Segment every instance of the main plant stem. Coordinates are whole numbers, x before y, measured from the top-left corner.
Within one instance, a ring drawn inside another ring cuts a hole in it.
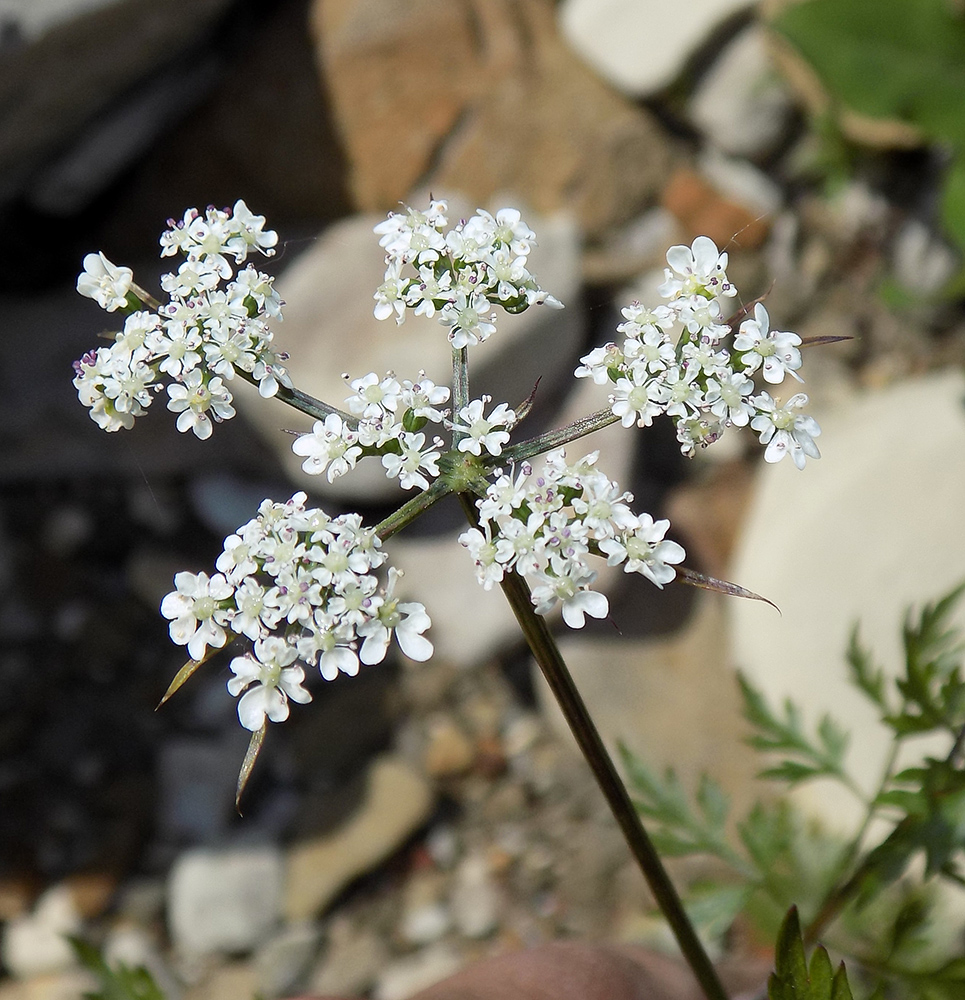
[[[523,578],[513,571],[505,576],[501,585],[529,646],[569,725],[647,882],[707,1000],[728,1000],[726,992],[693,926],[649,836],[646,831],[566,665],[544,618],[534,612],[529,590]],[[459,493],[460,500],[470,522],[477,525],[476,510],[470,495]]]

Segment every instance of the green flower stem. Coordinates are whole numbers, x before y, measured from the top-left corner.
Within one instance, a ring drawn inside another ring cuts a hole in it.
[[[499,457],[499,464],[503,464],[522,461],[562,446],[616,422],[620,419],[609,408],[592,413],[561,428],[550,431],[531,439],[507,447]]]
[[[431,483],[428,489],[421,492],[375,526],[375,530],[379,537],[383,540],[400,531],[445,496],[453,492],[453,487],[445,477],[441,477]]]
[[[468,348],[452,348],[452,382],[453,420],[457,419],[460,412],[470,402],[469,387],[468,360]],[[463,432],[453,430],[451,447],[455,449],[460,439],[464,436]]]
[[[851,899],[861,888],[868,866],[868,855],[846,881],[834,884],[822,901],[817,914],[803,932],[803,939],[806,946],[813,945],[828,925],[834,921]],[[886,789],[892,777],[899,752],[903,742],[901,738],[896,738],[892,742],[877,790],[869,799],[860,790],[856,793],[866,806],[865,816],[842,861],[841,870],[842,877],[857,860],[864,839],[877,812],[877,800]],[[900,714],[906,710],[908,703],[906,699],[902,701]]]
[[[311,396],[295,388],[288,388],[280,384],[274,397],[295,409],[312,417],[322,420],[330,414],[336,414],[341,417],[343,421],[353,428],[357,427],[358,422],[356,417]],[[257,387],[258,383],[252,374],[241,369],[236,369],[236,374],[249,383]]]
[[[573,681],[555,641],[543,617],[534,612],[528,585],[517,573],[511,572],[504,577],[501,585],[529,646],[561,709],[608,803],[639,866],[707,1000],[727,1000],[727,994],[646,831],[606,748]],[[478,525],[473,497],[461,492],[459,497],[470,524]]]

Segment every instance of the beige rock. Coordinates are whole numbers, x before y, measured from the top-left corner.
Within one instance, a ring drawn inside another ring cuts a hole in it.
[[[572,54],[557,34],[550,0],[475,0],[461,5],[442,0],[315,0],[312,21],[321,72],[350,167],[350,183],[360,209],[390,209],[418,185],[429,184],[437,194],[458,191],[483,202],[499,191],[510,191],[544,213],[564,207],[574,212],[586,232],[594,234],[635,214],[658,193],[669,161],[668,147],[653,119],[605,85]]]
[[[472,766],[475,754],[472,742],[454,722],[445,718],[438,718],[430,722],[425,753],[425,767],[428,774],[433,777],[450,777],[466,773]]]
[[[621,641],[584,639],[575,634],[561,641],[562,654],[592,717],[612,754],[620,740],[657,771],[672,766],[687,788],[695,788],[704,771],[715,777],[732,797],[735,814],[740,815],[752,801],[757,760],[741,740],[745,731],[741,720],[737,685],[726,654],[728,625],[722,596],[701,593],[689,624],[679,633],[667,638]],[[551,725],[575,751],[575,742],[550,691],[540,675],[538,685],[539,700]],[[774,609],[766,609],[777,619]]]
[[[25,980],[13,981],[4,981],[0,986],[0,1000],[76,1000],[98,988],[98,984],[92,974],[85,970],[78,969],[67,972],[34,976]]]
[[[325,908],[343,887],[359,875],[371,869],[390,854],[427,819],[432,805],[432,794],[424,778],[398,759],[388,756],[377,759],[371,767],[366,797],[358,811],[344,826],[327,836],[294,845],[288,854],[286,888],[284,907],[289,922],[309,919]]]
[[[388,949],[385,943],[372,929],[362,926],[356,926],[346,917],[336,917],[329,928],[327,950],[309,982],[308,993],[315,996],[338,995],[351,996],[360,995],[370,989],[380,971],[389,961]]]
[[[900,628],[907,607],[936,599],[965,576],[965,536],[960,525],[965,502],[965,415],[962,408],[965,379],[956,369],[899,383],[815,412],[823,431],[819,442],[823,456],[800,473],[787,463],[760,469],[760,479],[731,573],[735,579],[774,600],[782,609],[781,617],[748,601],[729,604],[733,657],[774,704],[788,695],[802,706],[806,725],[811,726],[828,710],[853,732],[847,763],[861,785],[870,791],[877,782],[890,738],[872,705],[848,683],[844,655],[852,626],[860,619],[862,640],[875,648],[875,660],[893,675],[900,661]],[[854,799],[836,786],[814,781],[797,790],[798,801],[829,824],[847,831],[859,820],[861,811]],[[915,754],[927,751],[915,740]],[[958,624],[965,624],[965,616],[959,608]]]
[[[259,986],[257,972],[253,962],[236,962],[217,967],[204,977],[202,981],[191,986],[183,995],[182,1000],[236,1000],[240,997],[248,997],[255,996]]]

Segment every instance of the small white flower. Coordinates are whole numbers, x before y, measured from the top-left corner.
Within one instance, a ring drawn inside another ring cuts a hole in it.
[[[627,376],[619,377],[610,396],[611,410],[615,416],[620,417],[622,426],[629,427],[635,423],[640,427],[651,426],[654,417],[666,411],[667,392],[658,379],[647,377],[646,368],[632,370]]]
[[[460,534],[457,541],[467,549],[475,564],[477,579],[485,591],[491,590],[494,585],[502,581],[505,571],[504,563],[509,559],[500,560],[497,545],[490,536],[490,525],[486,523],[483,530],[472,528]]]
[[[358,444],[358,434],[347,425],[338,414],[329,414],[324,421],[315,421],[311,433],[300,435],[292,444],[293,453],[305,459],[301,468],[308,474],[319,475],[327,470],[327,478],[329,482],[353,469],[362,453],[362,449]]]
[[[480,456],[484,447],[493,457],[501,454],[502,448],[511,438],[507,428],[511,428],[516,422],[516,413],[505,403],[500,403],[492,411],[486,419],[483,415],[484,406],[491,401],[491,397],[487,396],[472,401],[459,412],[459,421],[453,421],[453,430],[464,433],[457,446],[459,451],[467,452]]]
[[[747,425],[755,410],[750,401],[750,395],[754,389],[753,380],[742,373],[732,373],[708,380],[705,401],[712,413],[720,419],[741,427]]]
[[[246,729],[257,732],[265,723],[266,717],[274,722],[285,721],[289,715],[289,701],[304,704],[311,701],[311,694],[302,686],[305,676],[301,666],[291,665],[297,657],[297,651],[281,638],[269,637],[255,642],[252,655],[237,657],[231,661],[230,668],[235,676],[227,682],[228,691],[235,697],[244,692],[238,704],[239,720]]]
[[[383,455],[381,461],[389,478],[399,478],[402,489],[411,489],[416,487],[427,489],[430,481],[419,470],[423,470],[433,476],[438,476],[439,472],[437,462],[441,454],[436,448],[435,444],[425,447],[425,434],[403,432],[398,439],[401,454],[389,453]]]
[[[625,563],[623,571],[641,573],[661,589],[675,578],[676,574],[673,565],[681,562],[685,557],[685,551],[677,542],[663,538],[670,525],[669,519],[654,521],[649,514],[644,513],[638,516],[633,524],[628,527],[621,536],[605,540],[600,543],[601,550],[608,555],[607,564],[613,566]]]
[[[797,468],[803,470],[806,463],[806,456],[815,459],[820,458],[820,453],[813,439],[821,434],[820,428],[814,418],[799,412],[809,402],[806,394],[798,393],[791,397],[782,408],[767,393],[763,392],[751,400],[759,412],[751,421],[751,428],[760,433],[760,441],[767,445],[764,456],[765,461],[772,464],[780,461],[788,453]]]
[[[763,365],[762,375],[769,384],[781,384],[786,372],[799,381],[803,381],[796,371],[801,366],[802,360],[798,347],[801,343],[801,338],[793,333],[768,330],[769,318],[766,309],[761,303],[756,303],[754,317],[744,320],[734,341],[734,351],[743,352],[740,359],[749,375]]]
[[[351,413],[365,419],[375,419],[384,415],[386,411],[392,414],[398,409],[401,391],[401,384],[391,375],[381,378],[373,372],[350,382],[354,395],[345,398]]]
[[[450,327],[449,340],[453,347],[458,349],[484,342],[496,329],[495,325],[485,317],[491,312],[491,305],[481,292],[465,293],[459,291],[453,301],[445,305],[440,315],[441,323]]]
[[[176,590],[165,596],[160,607],[163,616],[172,620],[169,629],[171,638],[177,645],[186,645],[192,659],[199,660],[203,657],[207,646],[219,648],[225,645],[227,637],[223,627],[226,623],[229,609],[221,606],[233,597],[234,589],[220,573],[210,578],[205,573],[193,574],[186,572],[179,572],[174,579]]]
[[[169,385],[167,390],[169,396],[168,409],[179,414],[176,428],[183,433],[191,429],[199,439],[206,439],[212,435],[212,414],[216,422],[233,417],[236,413],[231,405],[232,397],[224,385],[221,378],[217,376],[206,381],[200,369],[194,369],[185,375],[182,382]]]
[[[102,252],[87,254],[83,261],[84,270],[78,277],[76,285],[77,291],[83,296],[92,298],[104,309],[110,313],[127,305],[127,295],[131,288],[133,277],[133,271],[126,267],[114,265]]]
[[[725,272],[729,257],[726,252],[719,252],[714,242],[706,236],[698,236],[690,248],[680,245],[670,248],[666,256],[670,269],[665,269],[665,281],[657,291],[668,300],[697,294],[707,299],[736,295],[736,288],[728,282]]]
[[[403,653],[411,659],[421,662],[429,659],[434,651],[431,642],[422,635],[432,624],[421,603],[401,603],[394,596],[395,586],[402,572],[393,568],[389,570],[389,578],[383,599],[377,611],[377,616],[357,628],[359,636],[365,638],[358,655],[362,663],[373,664],[381,662],[384,658],[393,632]]]
[[[532,588],[532,601],[538,614],[547,615],[557,602],[561,602],[563,620],[570,628],[582,628],[585,623],[585,615],[602,620],[610,612],[606,595],[588,589],[598,574],[573,564],[561,565],[556,575],[536,574],[537,585]]]

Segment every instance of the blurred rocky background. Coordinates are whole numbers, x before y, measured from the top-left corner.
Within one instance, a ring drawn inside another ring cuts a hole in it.
[[[473,384],[514,405],[539,381],[533,429],[600,407],[604,397],[570,377],[579,355],[613,337],[622,304],[654,300],[667,247],[705,233],[731,254],[730,274],[747,300],[764,294],[775,327],[853,340],[805,354],[806,387],[823,430],[820,462],[765,468],[751,434],[737,435],[689,463],[680,458],[670,425],[597,434],[601,467],[635,493],[639,508],[670,518],[692,566],[766,594],[783,610],[611,578],[611,619],[561,636],[566,657],[604,734],[691,781],[710,769],[739,803],[756,794],[732,674],[739,664],[773,697],[791,693],[814,713],[835,706],[860,733],[854,744],[869,753],[880,745],[873,720],[848,701],[841,656],[855,617],[886,663],[895,659],[902,608],[936,596],[965,574],[964,316],[953,286],[963,260],[942,232],[938,191],[948,151],[893,121],[828,140],[799,59],[767,24],[774,10],[732,0],[138,0],[0,0],[0,324],[8,346],[0,396],[0,1000],[69,1000],[90,987],[61,936],[81,933],[117,959],[150,967],[171,997],[287,996],[302,990],[399,1000],[482,956],[567,937],[668,945],[645,888],[519,641],[498,592],[482,593],[458,545],[459,510],[442,506],[392,544],[408,586],[432,615],[437,657],[423,665],[395,661],[314,689],[314,703],[271,732],[239,816],[232,798],[245,741],[217,659],[160,711],[153,710],[183,660],[156,609],[178,569],[207,570],[229,534],[262,500],[306,488],[319,505],[380,516],[399,498],[380,477],[347,477],[332,488],[301,476],[283,430],[303,425],[278,404],[241,399],[242,413],[206,442],[178,434],[163,407],[121,434],[103,435],[75,398],[70,362],[95,345],[106,315],[73,291],[83,254],[99,248],[152,289],[161,270],[156,237],[186,207],[246,200],[282,237],[274,267],[287,308],[279,336],[300,387],[338,403],[342,371],[446,374],[448,348],[436,325],[377,325],[370,312],[383,261],[371,227],[401,200],[446,197],[462,208],[519,206],[541,240],[529,264],[567,310],[508,321],[478,355]],[[848,812],[818,790],[807,806],[829,823],[846,823]],[[759,943],[735,941],[732,958],[760,964]]]

